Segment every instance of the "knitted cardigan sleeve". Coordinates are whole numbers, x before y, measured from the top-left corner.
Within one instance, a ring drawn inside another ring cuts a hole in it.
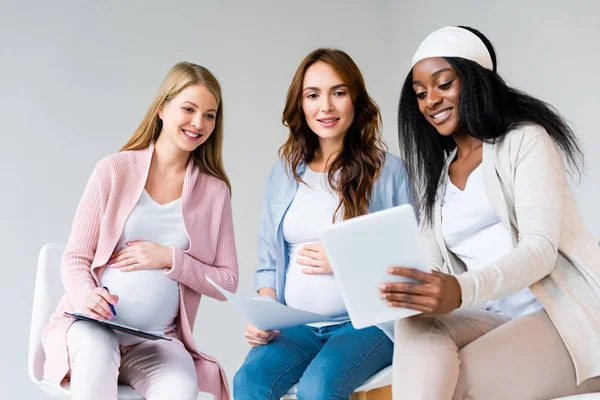
[[[544,129],[538,126],[527,126],[522,136],[512,173],[515,214],[518,227],[518,243],[515,249],[485,268],[456,275],[462,290],[462,307],[475,306],[490,300],[498,299],[526,288],[548,275],[554,267],[557,258],[563,212],[563,195],[567,182],[564,162],[553,140]]]

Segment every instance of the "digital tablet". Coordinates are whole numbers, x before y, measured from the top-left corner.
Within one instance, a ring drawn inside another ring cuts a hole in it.
[[[379,285],[386,282],[410,281],[409,279],[388,274],[387,267],[400,266],[431,272],[420,239],[418,224],[413,207],[407,204],[361,216],[332,225],[324,230],[323,243],[331,265],[332,270],[354,327],[358,329],[414,315],[421,312],[402,308],[395,308],[388,306],[387,301],[380,297]]]

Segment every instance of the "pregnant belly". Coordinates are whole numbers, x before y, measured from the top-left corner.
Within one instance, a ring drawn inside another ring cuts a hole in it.
[[[129,272],[122,272],[118,270],[107,268],[100,279],[101,286],[107,286],[111,293],[119,296],[119,301],[115,308],[117,316],[113,320],[139,329],[151,331],[163,331],[173,323],[179,311],[179,287],[177,282],[167,277],[162,270],[145,270]]]
[[[319,314],[334,318],[347,315],[347,311],[345,305],[334,276],[330,274],[326,275],[309,275],[300,271],[306,267],[296,262],[298,258],[293,252],[290,257],[290,263],[287,273],[285,287],[285,300],[287,305],[294,308]]]

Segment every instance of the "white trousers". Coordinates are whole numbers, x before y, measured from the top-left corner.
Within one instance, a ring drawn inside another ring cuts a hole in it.
[[[550,399],[600,391],[600,377],[591,378],[577,386],[574,367],[568,352],[560,336],[544,310],[510,320],[506,317],[481,309],[472,308],[458,310],[446,315],[438,316],[420,315],[396,321],[393,369],[393,400],[533,400]]]
[[[197,374],[192,358],[181,342],[175,338],[171,341],[160,340],[154,341],[147,340],[122,352],[117,337],[112,330],[87,321],[77,321],[70,328],[67,334],[67,342],[71,371],[71,394],[73,400],[116,400],[118,396],[117,383],[130,385],[147,400],[196,400],[199,394]]]

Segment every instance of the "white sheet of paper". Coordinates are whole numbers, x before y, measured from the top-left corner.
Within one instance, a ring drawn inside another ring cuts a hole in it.
[[[311,323],[330,321],[335,321],[335,318],[325,316],[292,308],[278,302],[267,296],[255,297],[254,298],[241,296],[227,291],[206,276],[207,281],[223,294],[251,323],[261,330],[276,330]],[[346,316],[343,320],[347,320]]]

